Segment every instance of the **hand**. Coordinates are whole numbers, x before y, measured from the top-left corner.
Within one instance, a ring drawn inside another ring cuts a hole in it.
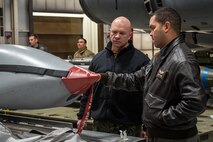
[[[147,132],[143,130],[141,132],[141,136],[146,139],[148,138]]]
[[[78,128],[81,122],[81,120],[80,118],[77,122],[77,128]]]
[[[108,81],[108,74],[106,73],[99,73],[100,75],[100,79],[98,81],[102,83],[104,83]]]
[[[96,82],[99,82],[101,79],[101,73],[96,73],[99,77],[98,81],[97,79]]]

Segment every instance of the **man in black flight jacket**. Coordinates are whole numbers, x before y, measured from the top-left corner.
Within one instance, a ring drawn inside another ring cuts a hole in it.
[[[203,88],[201,81],[199,64],[198,63],[190,49],[186,44],[182,35],[181,34],[181,17],[174,9],[168,8],[162,8],[158,10],[151,16],[149,24],[151,31],[150,36],[151,36],[156,47],[160,48],[160,52],[152,59],[149,64],[137,72],[130,74],[117,74],[110,72],[102,74],[100,82],[110,87],[118,89],[122,89],[130,91],[143,90],[144,92],[143,115],[143,124],[147,127],[148,142],[199,142],[198,132],[196,126],[197,120],[197,116],[205,110],[207,100]]]

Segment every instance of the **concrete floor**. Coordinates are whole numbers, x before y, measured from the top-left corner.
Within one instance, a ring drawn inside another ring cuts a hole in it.
[[[77,114],[79,110],[78,108],[68,107],[58,107],[56,108],[43,109],[35,110],[17,110],[12,112],[14,112],[24,114],[36,115],[37,116],[51,117],[64,119],[73,120],[73,122],[76,122],[77,120],[76,112]],[[213,140],[213,116],[212,118],[209,116],[213,115],[213,108],[207,108],[205,112],[201,114],[198,118],[198,122],[197,125],[199,133],[201,137],[201,141],[204,142],[212,142]],[[87,122],[89,126],[92,124],[92,120],[88,120],[88,122]]]
[[[208,109],[198,117],[198,121],[197,125],[199,133],[201,138],[201,142],[213,142],[213,118],[209,117],[212,115],[213,117],[213,108],[208,108]]]

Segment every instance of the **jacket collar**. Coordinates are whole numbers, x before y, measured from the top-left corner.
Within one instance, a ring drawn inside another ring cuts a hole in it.
[[[122,49],[118,54],[118,56],[123,53],[134,48],[133,44],[130,42],[129,41],[129,45],[125,48]],[[108,45],[104,48],[110,52],[110,54],[113,54],[112,49],[111,51],[112,46],[112,42],[110,41],[106,44]]]
[[[179,44],[184,42],[184,38],[183,35],[180,35],[173,40],[160,50],[160,54],[161,60],[165,59],[168,55],[173,49],[175,46]]]
[[[78,52],[81,54],[84,53],[87,49],[87,47],[85,47],[85,48],[81,50],[79,48]]]

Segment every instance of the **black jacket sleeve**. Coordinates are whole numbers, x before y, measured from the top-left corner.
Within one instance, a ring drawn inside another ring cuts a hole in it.
[[[127,91],[143,91],[143,88],[145,80],[145,66],[139,70],[133,73],[115,74],[117,73],[112,72],[108,72],[105,74],[101,74],[101,79],[100,81],[105,85],[109,87],[111,87],[115,89],[119,89]]]

